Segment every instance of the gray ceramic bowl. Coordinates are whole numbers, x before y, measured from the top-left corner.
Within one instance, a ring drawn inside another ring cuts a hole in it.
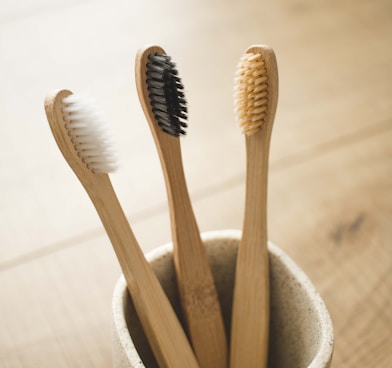
[[[278,247],[269,243],[270,265],[270,317],[269,368],[325,368],[330,367],[333,349],[333,330],[330,317],[323,301],[307,277],[291,259]],[[115,288],[113,299],[113,356],[115,368],[158,367],[142,329],[126,287],[124,279],[120,278]],[[234,274],[237,249],[242,232],[235,230],[225,230],[201,234],[207,250],[223,311],[227,331],[230,332],[230,321]],[[176,287],[171,244],[167,244],[156,249],[147,254],[147,258],[151,264],[176,311],[180,315],[180,307]]]

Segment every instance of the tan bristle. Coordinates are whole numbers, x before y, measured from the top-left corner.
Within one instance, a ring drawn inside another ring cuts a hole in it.
[[[265,65],[265,60],[261,54],[247,53],[242,56],[238,65],[235,80],[235,110],[237,119],[242,130],[245,135],[250,135],[256,133],[264,123],[267,111],[268,103],[268,74]]]

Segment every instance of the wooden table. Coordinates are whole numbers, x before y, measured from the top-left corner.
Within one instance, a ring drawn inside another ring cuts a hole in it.
[[[244,192],[244,140],[234,121],[232,106],[233,75],[239,56],[252,43],[266,43],[273,47],[277,55],[280,75],[280,98],[272,140],[269,194],[269,238],[284,249],[306,272],[328,305],[335,329],[335,350],[333,367],[362,368],[392,366],[392,244],[392,6],[389,0],[335,2],[302,0],[228,2],[223,0],[188,2],[176,0],[135,2],[114,0],[68,2],[39,0],[27,5],[5,0],[0,10],[0,103],[1,169],[0,190],[0,366],[6,368],[37,367],[102,368],[111,367],[111,295],[120,271],[109,242],[86,195],[60,155],[48,128],[42,107],[45,94],[53,88],[68,88],[93,95],[106,111],[117,137],[121,169],[113,178],[113,183],[138,239],[146,251],[170,240],[169,220],[162,174],[153,142],[137,99],[133,73],[134,56],[138,48],[149,43],[161,44],[177,63],[185,85],[190,109],[190,134],[181,142],[190,192],[201,231],[241,227]]]

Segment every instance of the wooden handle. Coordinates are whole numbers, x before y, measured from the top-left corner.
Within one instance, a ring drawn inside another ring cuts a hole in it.
[[[130,228],[123,212],[113,191],[109,180],[102,176],[97,187],[102,201],[95,201],[94,204],[108,234],[120,264],[141,323],[160,367],[195,367],[199,366],[182,327],[153,271],[147,262]],[[105,202],[105,206],[100,205]]]
[[[269,316],[269,275],[267,241],[267,226],[265,213],[266,203],[266,186],[259,186],[265,177],[268,164],[263,156],[264,152],[261,145],[256,141],[261,139],[264,132],[263,129],[253,135],[246,137],[247,157],[247,175],[244,224],[242,237],[238,251],[236,270],[232,317],[231,340],[230,368],[255,367],[266,367],[268,348]]]
[[[182,307],[192,344],[201,367],[212,368],[228,367],[228,357],[227,340],[221,310],[215,285],[208,260],[205,248],[202,242],[186,186],[181,160],[181,156],[178,139],[164,133],[171,142],[165,145],[163,157],[163,165],[167,186],[171,218],[172,235],[174,247],[174,260]]]
[[[165,178],[170,210],[174,253],[174,260],[182,307],[193,348],[201,367],[206,368],[226,368],[228,364],[228,357],[227,340],[217,292],[205,249],[202,242],[187,189],[183,168],[179,138],[167,134],[158,127],[151,111],[146,85],[146,65],[148,55],[154,52],[166,54],[162,48],[155,46],[139,51],[136,58],[136,81],[138,89],[139,98],[152,132],[159,154]]]

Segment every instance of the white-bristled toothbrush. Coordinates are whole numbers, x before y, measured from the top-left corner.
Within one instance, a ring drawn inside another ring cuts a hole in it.
[[[160,367],[175,368],[191,367],[195,368],[199,366],[185,334],[170,304],[155,275],[145,258],[130,227],[114,191],[108,173],[113,171],[114,167],[103,119],[94,107],[79,96],[67,90],[61,90],[49,94],[45,101],[45,110],[52,132],[61,152],[90,197],[109,237],[119,262],[137,312],[152,349]]]

